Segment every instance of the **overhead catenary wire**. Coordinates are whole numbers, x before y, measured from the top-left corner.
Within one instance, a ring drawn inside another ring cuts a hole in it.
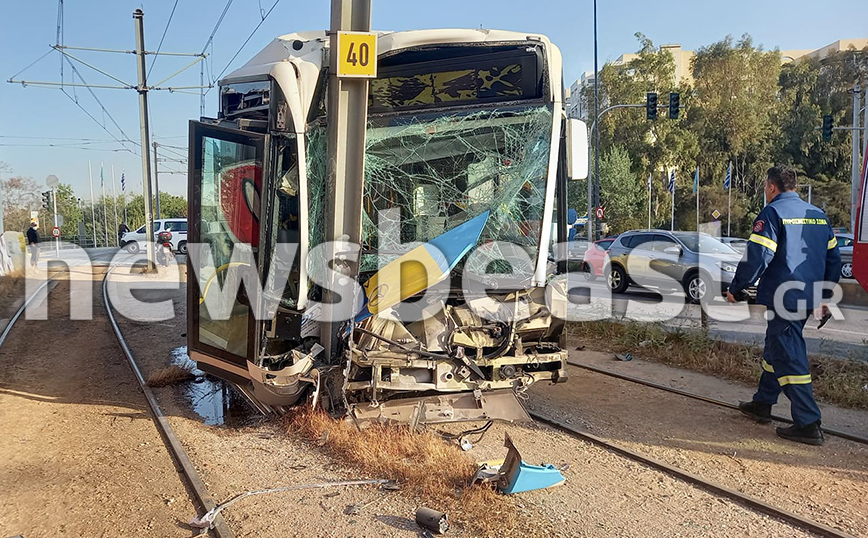
[[[120,126],[95,93],[92,88],[88,87],[89,93],[99,105],[103,113],[109,118],[112,123],[118,130],[124,138],[125,141],[131,143],[135,146],[139,146],[140,144],[131,139]],[[105,127],[104,123],[101,123],[82,107],[78,101],[71,96],[63,89],[60,90],[83,110],[99,125],[122,145],[126,145]],[[86,84],[87,82],[70,59],[64,56],[76,76]],[[133,149],[132,153],[138,154]]]
[[[225,73],[255,34],[271,13],[279,3],[281,0],[275,0],[274,4],[271,7],[264,15],[260,12],[261,20],[242,44],[223,69],[217,77],[212,82],[217,82]]]
[[[165,38],[179,2],[179,0],[175,0],[172,10],[168,19],[154,56],[154,58],[149,69],[147,73],[147,78],[150,78],[151,73],[156,62],[162,47]]]

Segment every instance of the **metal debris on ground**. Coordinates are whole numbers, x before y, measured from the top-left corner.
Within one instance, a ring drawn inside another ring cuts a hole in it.
[[[633,360],[633,358],[632,354],[628,352],[628,353],[619,354],[615,354],[615,357],[617,360],[625,362]]]
[[[520,454],[508,434],[505,434],[505,446],[509,449],[505,460],[501,463],[486,462],[481,465],[472,479],[471,484],[482,483],[491,484],[503,493],[510,494],[556,486],[564,483],[565,479],[558,468],[551,464],[535,465],[528,464],[522,460]]]
[[[308,489],[364,485],[381,485],[383,489],[392,489],[387,486],[394,482],[384,479],[371,479],[369,480],[341,481],[299,485],[266,489],[257,491],[249,491],[239,494],[227,501],[214,507],[203,515],[194,517],[188,523],[191,527],[202,529],[213,528],[214,519],[222,510],[246,497],[279,492]]]
[[[447,513],[440,512],[426,507],[421,507],[416,512],[415,521],[422,528],[437,534],[444,534],[450,527]]]

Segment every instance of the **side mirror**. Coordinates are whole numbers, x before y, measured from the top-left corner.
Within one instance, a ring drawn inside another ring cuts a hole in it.
[[[574,118],[568,118],[566,121],[566,159],[568,176],[570,180],[576,180],[587,179],[589,166],[589,153],[588,130],[587,125],[581,120]]]
[[[672,247],[667,247],[663,250],[665,254],[675,255],[680,257],[682,253],[681,248],[680,248],[676,246],[670,246]]]

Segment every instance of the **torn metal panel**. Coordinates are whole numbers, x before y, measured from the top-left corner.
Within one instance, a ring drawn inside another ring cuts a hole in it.
[[[475,394],[470,393],[399,399],[382,402],[378,405],[364,404],[350,405],[350,416],[359,426],[371,423],[401,423],[413,426],[429,425],[453,422],[498,420],[513,422],[532,420],[512,390],[502,390]]]

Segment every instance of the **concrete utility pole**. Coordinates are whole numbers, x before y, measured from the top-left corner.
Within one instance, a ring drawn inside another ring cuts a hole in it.
[[[158,143],[153,141],[154,163],[154,176],[155,198],[155,219],[161,219],[160,197],[159,182],[158,178],[159,172],[157,150]]]
[[[5,231],[4,222],[3,197],[2,174],[2,167],[0,167],[0,236],[1,238]]]
[[[151,205],[150,155],[149,157],[150,143],[148,105],[148,93],[145,56],[143,21],[144,15],[142,9],[136,9],[133,14],[135,26],[138,85],[141,139],[142,165],[143,197],[147,244],[146,242],[147,272],[155,271],[153,244],[154,240],[154,226]]]
[[[371,25],[371,0],[331,0],[331,8],[327,131],[328,139],[327,184],[331,190],[328,197],[328,214],[326,241],[335,241],[343,237],[352,244],[361,245],[361,232],[364,158],[369,80],[362,78],[344,78],[338,76],[338,69],[341,58],[338,35],[339,31],[369,32]],[[341,285],[333,280],[330,284],[330,290],[347,290],[339,293],[345,301],[351,289],[350,285],[357,280],[359,262],[350,256],[342,266],[335,265],[335,270],[342,272],[348,281],[346,285]],[[339,323],[326,321],[322,325],[322,340],[327,360],[336,360],[334,353]],[[326,291],[324,299],[326,319],[333,319],[331,303],[334,299],[335,292]],[[339,254],[331,250],[327,255],[327,263],[337,258]],[[371,59],[376,66],[376,55],[371,53]]]
[[[861,150],[859,140],[860,140],[859,115],[861,104],[861,91],[857,82],[852,89],[853,99],[852,125],[851,136],[851,191],[850,224],[850,232],[855,233],[857,207],[858,205],[859,185],[861,180],[860,157]]]

